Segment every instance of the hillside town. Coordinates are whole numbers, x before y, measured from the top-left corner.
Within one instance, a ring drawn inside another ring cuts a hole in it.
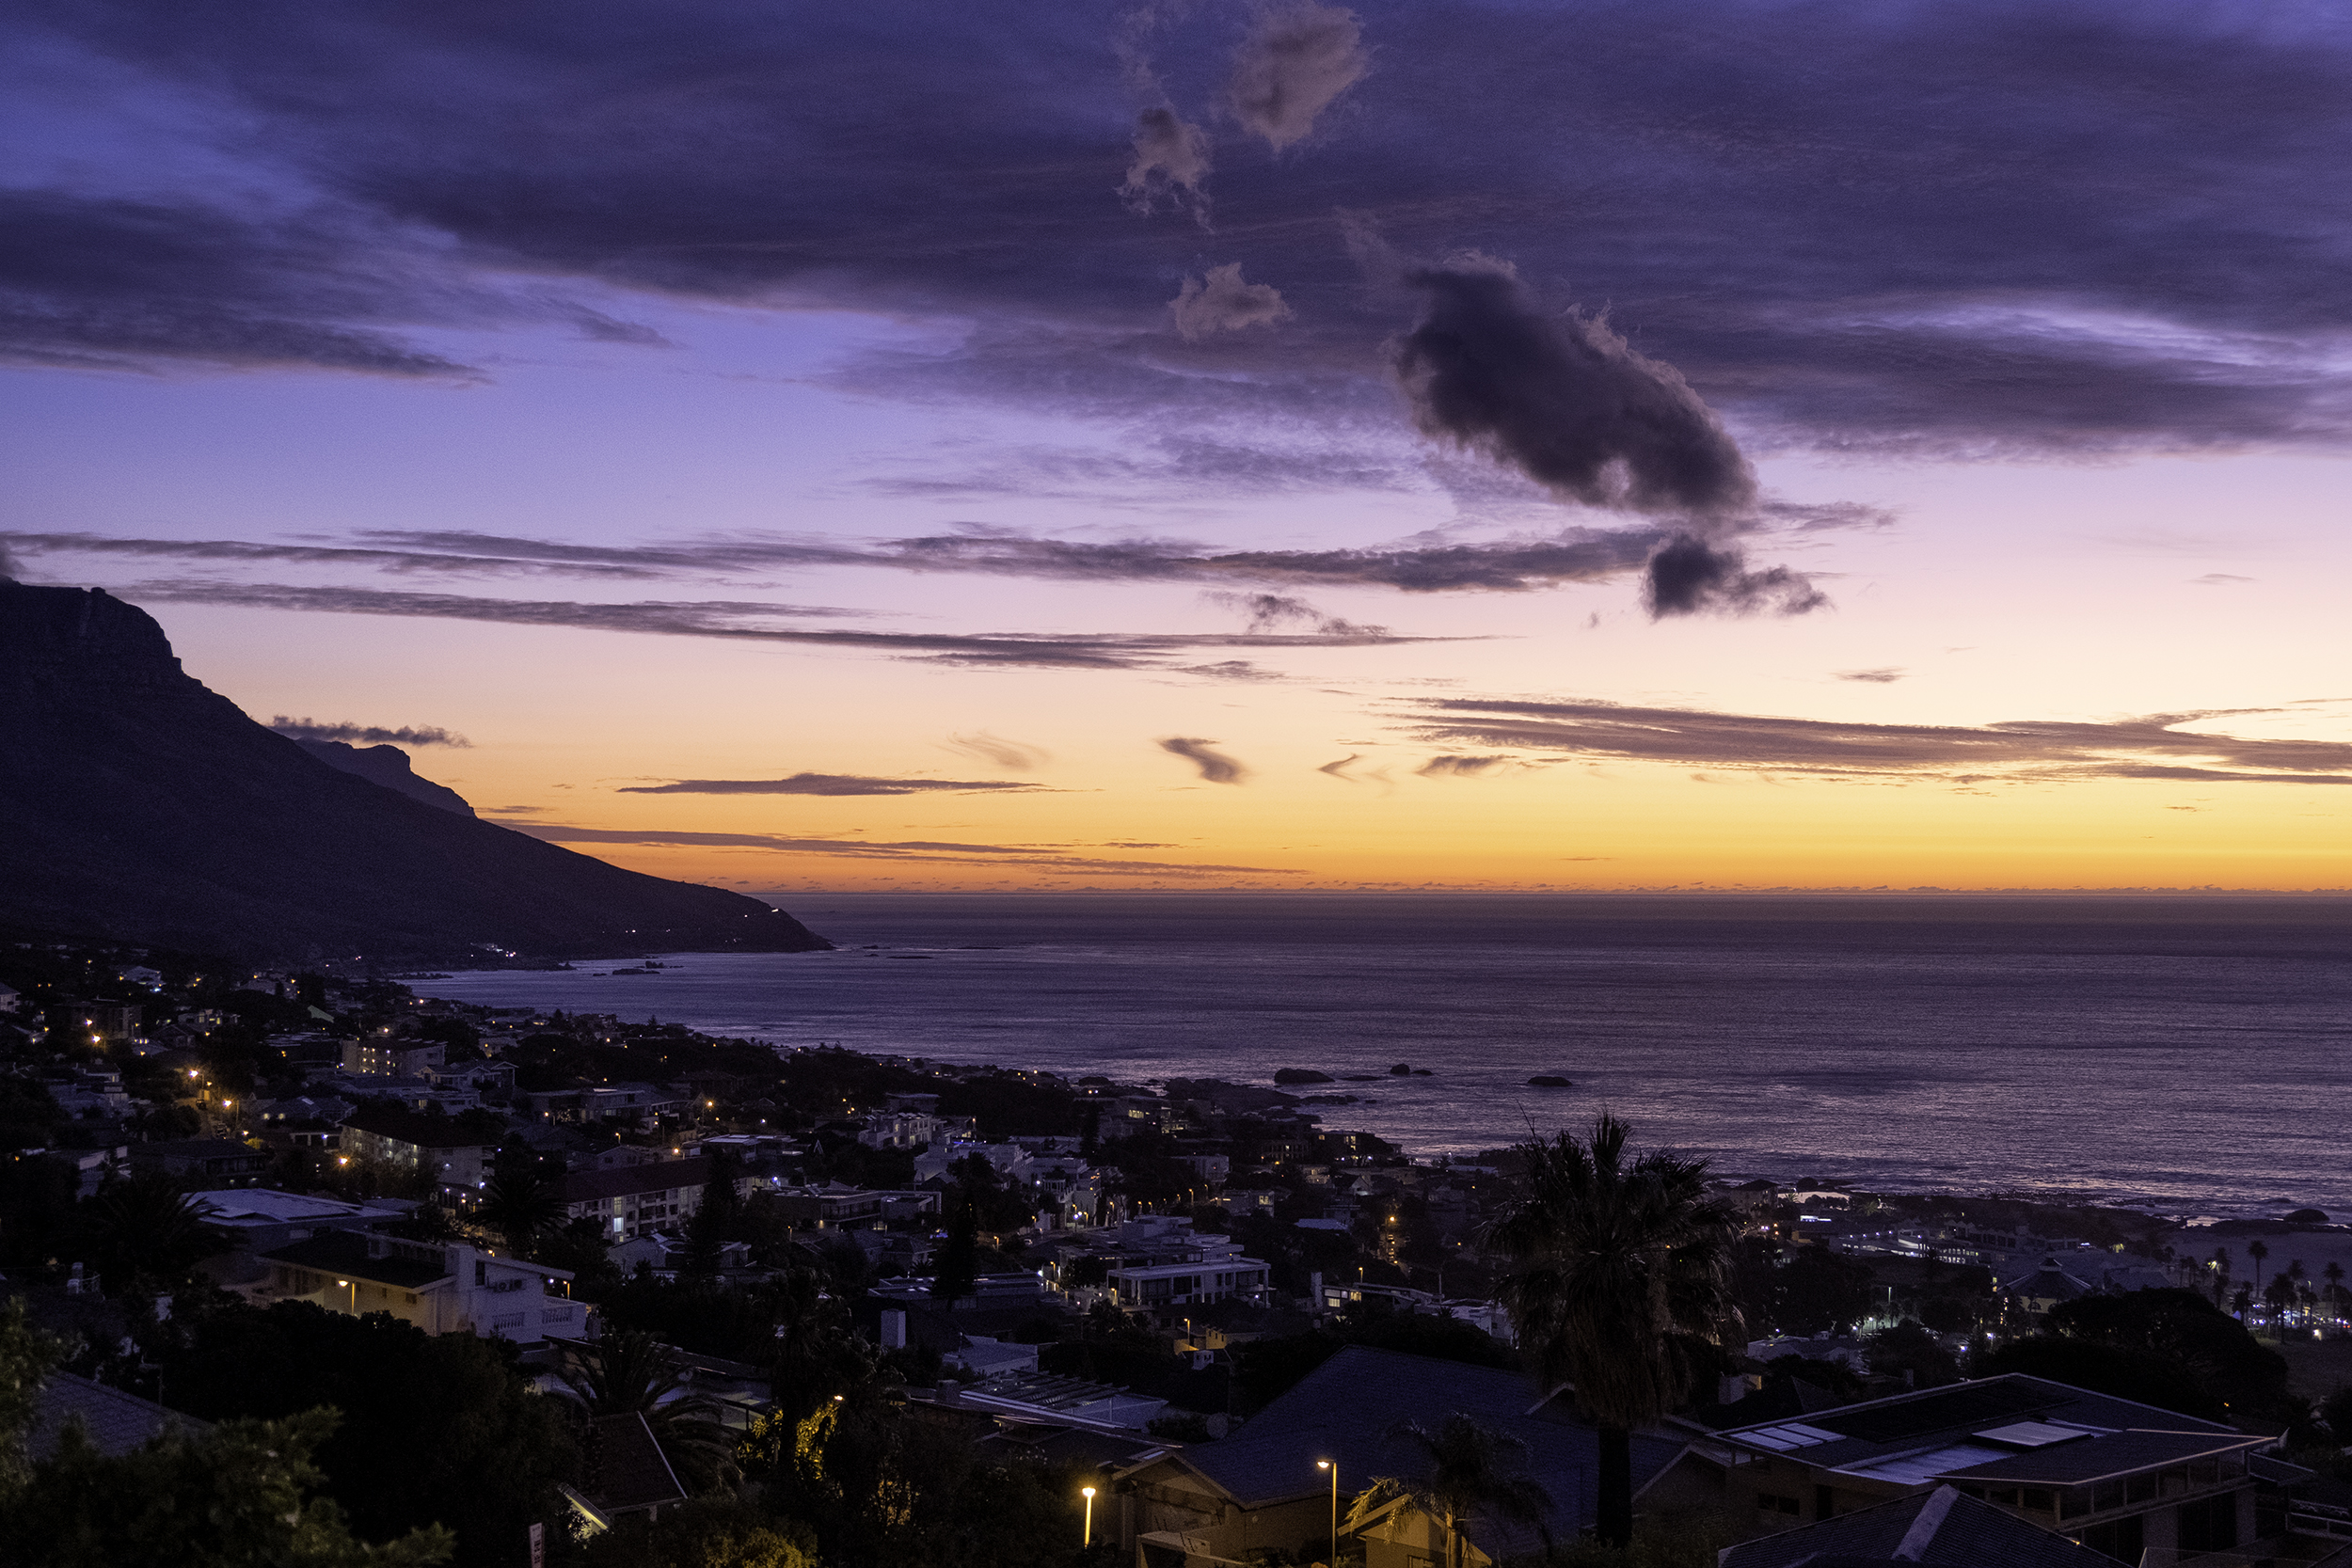
[[[143,949],[0,947],[0,1259],[10,1371],[39,1391],[10,1436],[23,1465],[130,1465],[275,1422],[352,1531],[434,1562],[634,1564],[1350,1564],[1384,1568],[1545,1561],[1777,1566],[1822,1558],[2038,1563],[2352,1562],[2352,1231],[2318,1211],[2199,1226],[2135,1212],[1693,1173],[1686,1198],[1721,1231],[1715,1336],[1670,1333],[1672,1399],[1622,1422],[1565,1361],[1518,1240],[1562,1159],[1598,1161],[1606,1124],[1468,1158],[1427,1159],[1336,1124],[1347,1097],[1315,1093],[1319,1073],[1129,1083],[709,1037],[666,1022],[460,1005],[395,980],[254,970]],[[1947,1537],[1979,1556],[1921,1557]]]

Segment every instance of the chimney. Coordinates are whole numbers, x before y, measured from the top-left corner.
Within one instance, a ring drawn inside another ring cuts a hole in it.
[[[905,1349],[907,1343],[906,1314],[902,1309],[885,1309],[881,1313],[880,1335],[882,1347],[886,1351]]]

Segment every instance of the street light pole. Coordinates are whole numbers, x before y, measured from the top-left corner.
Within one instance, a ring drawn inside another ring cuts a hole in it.
[[[1085,1520],[1082,1544],[1090,1548],[1091,1539],[1091,1515],[1096,1488],[1089,1486],[1081,1488],[1082,1496],[1085,1500]]]
[[[1318,1468],[1327,1470],[1330,1476],[1330,1568],[1337,1568],[1338,1560],[1337,1539],[1337,1490],[1339,1472],[1335,1460],[1317,1460]]]

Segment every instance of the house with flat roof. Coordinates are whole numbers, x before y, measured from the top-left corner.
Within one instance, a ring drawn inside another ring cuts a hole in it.
[[[454,1117],[423,1114],[402,1106],[378,1102],[362,1105],[342,1120],[341,1150],[347,1156],[366,1158],[431,1174],[443,1187],[477,1188],[487,1180],[495,1160],[495,1145],[458,1128]]]
[[[2255,1484],[2249,1473],[2248,1455],[2277,1441],[2203,1419],[2013,1373],[1721,1431],[1693,1451],[1719,1467],[1726,1504],[1753,1508],[1756,1526],[1769,1530],[1829,1519],[1944,1486],[2122,1560],[2137,1562],[2143,1550],[2217,1551],[2255,1539]]]
[[[373,1234],[336,1230],[262,1254],[269,1274],[239,1291],[260,1306],[298,1299],[354,1317],[381,1311],[435,1334],[467,1332],[532,1345],[550,1335],[574,1338],[585,1328],[587,1307],[569,1298],[570,1273],[460,1243],[423,1243]]]
[[[406,1217],[416,1205],[401,1200],[343,1201],[321,1195],[298,1195],[266,1187],[200,1190],[190,1195],[190,1201],[201,1209],[204,1222],[230,1238],[237,1248],[257,1253],[300,1242],[326,1231],[376,1229]]]
[[[1110,1268],[1104,1276],[1120,1307],[1166,1309],[1203,1306],[1233,1298],[1253,1298],[1263,1292],[1268,1279],[1268,1266],[1261,1260],[1238,1256],[1195,1262]]]

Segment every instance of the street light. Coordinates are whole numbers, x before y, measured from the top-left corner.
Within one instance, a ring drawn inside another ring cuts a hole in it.
[[[1329,1471],[1330,1477],[1330,1568],[1337,1568],[1338,1560],[1337,1542],[1337,1496],[1339,1474],[1338,1467],[1333,1460],[1317,1460],[1317,1468]]]
[[[1085,1519],[1082,1544],[1090,1548],[1091,1539],[1091,1513],[1096,1488],[1089,1486],[1081,1488],[1082,1497],[1085,1500]]]
[[[351,1303],[352,1315],[357,1316],[356,1304],[356,1283],[349,1280],[339,1279],[336,1283],[339,1288],[348,1287],[352,1291]]]

